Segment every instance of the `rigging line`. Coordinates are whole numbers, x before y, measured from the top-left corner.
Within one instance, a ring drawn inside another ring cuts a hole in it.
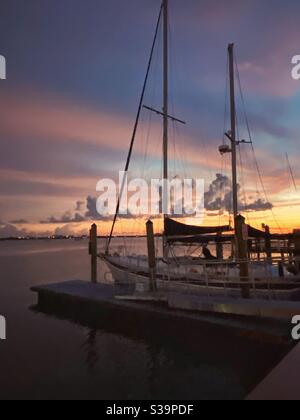
[[[287,162],[287,166],[285,168],[287,179],[288,184],[289,188],[289,190],[292,190],[292,183],[289,169],[288,164]]]
[[[227,53],[226,58],[227,56],[225,74],[226,74],[225,79],[225,93],[224,114],[224,119],[222,137],[222,142],[224,146],[225,144],[226,137],[225,135],[227,127],[228,111],[228,101],[229,79],[229,57]],[[227,162],[226,157],[225,155],[221,155],[221,173],[223,176],[227,176]],[[219,212],[219,227],[221,224],[221,215],[222,209],[220,209]],[[221,195],[223,193],[225,197],[225,185],[224,183],[221,191]],[[225,210],[226,212],[226,207]],[[229,222],[230,224],[230,219]]]
[[[174,45],[173,38],[174,38],[172,28],[171,21],[171,17],[169,20],[169,31],[170,53],[170,57],[171,63],[170,70],[171,87],[170,91],[171,95],[171,105],[174,115],[176,115],[176,106],[175,87],[178,83],[179,78],[177,73],[178,63],[178,59]],[[176,166],[179,171],[179,164],[181,165],[183,174],[184,174],[185,178],[193,178],[189,169],[188,169],[190,165],[188,163],[189,160],[186,152],[186,148],[183,148],[181,153],[178,153],[178,144],[182,136],[179,125],[173,120],[173,125],[174,145],[175,153],[174,157]],[[179,155],[178,156],[178,166],[175,156]]]
[[[246,191],[245,184],[245,179],[244,166],[243,162],[241,146],[239,144],[238,148],[240,164],[241,171],[242,185],[243,183],[242,187],[243,193],[244,203],[246,214],[247,212],[247,207],[248,203]],[[248,218],[248,214],[246,217]]]
[[[245,177],[244,165],[243,161],[242,154],[241,144],[238,144],[238,148],[240,164],[241,174],[242,186],[242,190],[244,197],[244,205],[247,206],[246,188]],[[241,140],[240,131],[240,125],[238,115],[236,115],[237,126],[237,130],[238,140]]]
[[[145,179],[145,164],[147,156],[148,147],[149,143],[149,139],[151,127],[152,114],[151,113],[147,113],[147,117],[145,119],[144,116],[146,114],[142,114],[141,126],[143,131],[144,131],[144,123],[146,128],[146,129],[144,134],[142,138],[142,142],[144,149],[142,157],[143,161],[143,165],[142,163],[139,173],[141,174],[141,179]],[[132,225],[132,230],[135,234],[136,233],[140,231],[141,223],[140,218],[141,220],[141,216],[136,216],[131,223]]]
[[[262,174],[259,166],[254,147],[253,140],[250,127],[249,120],[246,112],[246,108],[244,96],[242,88],[240,76],[239,69],[236,57],[235,55],[235,63],[237,72],[237,76],[238,80],[240,93],[242,102],[245,120],[248,133],[251,145],[252,152],[254,157],[255,164],[258,174],[259,178],[262,188],[263,192],[268,203],[270,203],[263,180]],[[271,210],[272,215],[277,226],[280,232],[282,232],[281,226],[280,226],[278,221],[275,215],[273,208]]]
[[[239,89],[241,99],[243,108],[243,112],[245,120],[247,132],[251,143],[252,149],[254,149],[253,144],[252,136],[248,116],[246,111],[246,107],[245,102],[242,86],[240,76],[239,69],[236,56],[235,57],[235,61],[236,71],[238,79]],[[265,190],[262,179],[263,178],[259,179],[259,173],[258,175],[259,170],[257,171],[258,162],[256,160],[256,166],[252,161],[251,165],[253,170],[256,174],[257,176],[255,180],[257,197],[259,200],[260,196],[258,184],[258,180],[262,184],[263,190]],[[246,160],[248,160],[248,155],[247,153]],[[265,197],[267,200],[268,201],[267,197]]]
[[[294,187],[296,192],[298,192],[296,183],[292,168],[290,162],[289,157],[287,152],[286,154],[286,158],[288,166],[289,171],[293,182]]]
[[[177,168],[176,151],[176,131],[175,124],[174,120],[172,124],[173,142],[173,163],[174,173],[174,177],[178,175],[177,172]]]
[[[267,201],[267,203],[271,203],[268,196],[263,180],[262,174],[259,166],[255,151],[253,144],[252,142],[251,145],[251,146],[255,162],[256,168],[258,172],[259,179],[262,186],[263,192]],[[274,212],[273,208],[271,208],[271,212],[274,220],[280,232],[282,233],[282,230],[280,225]]]
[[[173,35],[171,23],[171,18],[169,21],[169,29],[170,51],[170,59],[171,63],[170,70],[171,68],[170,75],[170,81],[171,85],[170,94],[171,92],[170,98],[171,106],[173,114],[176,115],[177,111],[176,110],[176,105],[175,90],[176,82],[178,78],[176,73],[177,67],[177,63],[174,45],[173,40]],[[182,161],[177,153],[177,140],[180,140],[180,134],[179,127],[175,120],[172,121],[173,151],[173,157],[174,161],[173,163],[174,173],[174,177],[178,176],[180,171],[180,164],[182,168],[182,172],[186,179],[185,165],[182,158]]]
[[[182,168],[182,172],[185,178],[192,178],[190,170],[190,166],[188,163],[188,158],[185,152],[185,147],[183,147],[179,149],[177,142],[175,142],[175,151],[178,161]],[[180,129],[179,124],[175,124],[174,127],[175,129],[176,139],[181,139],[182,137]]]
[[[243,202],[245,209],[247,222],[249,223],[249,217],[246,209],[247,207],[247,200],[246,193],[244,168],[241,150],[241,146],[239,143],[237,148],[239,155],[239,160],[241,175],[241,183],[242,181],[241,192],[243,196],[244,202],[244,204]],[[240,127],[238,115],[236,113],[237,129],[237,136],[238,140],[241,140],[240,131]]]
[[[229,79],[229,58],[227,53],[226,73],[225,88],[225,95],[224,114],[224,124],[223,131],[222,135],[223,145],[225,144],[225,140],[226,136],[225,135],[227,123],[228,111],[228,97]]]
[[[148,159],[148,154],[150,142],[151,132],[151,123],[153,114],[149,112],[149,122],[147,135],[146,140],[146,148],[144,157],[143,166],[141,172],[141,179],[149,180],[151,177],[151,175],[154,171],[153,165]],[[144,219],[146,215],[144,215],[138,219],[135,220],[135,223],[138,228],[141,229],[144,227],[145,223]],[[156,143],[157,144],[153,143],[153,148],[154,146],[153,153],[155,157],[159,152],[160,142],[156,142]],[[148,196],[148,206],[152,205]],[[162,137],[162,133],[161,132],[161,136],[157,136],[157,138],[161,138]]]
[[[224,113],[223,129],[222,134],[222,142],[225,146],[226,136],[225,134],[227,130],[228,108],[228,101],[229,79],[229,58],[227,53],[226,57],[227,57],[225,73],[225,92]],[[221,175],[228,177],[227,176],[227,160],[226,155],[221,155],[221,165],[220,163],[221,171]],[[225,183],[224,183],[220,192],[221,195],[222,193],[225,197],[226,188]],[[221,225],[221,217],[224,217],[220,214],[222,213],[222,209],[221,207],[218,213],[219,217],[219,225]],[[229,210],[229,225],[230,223],[230,212]],[[226,205],[224,209],[226,212]]]
[[[171,19],[169,14],[168,32],[169,30],[169,41],[170,49],[169,47],[170,55],[170,87],[169,91],[170,95],[170,102],[173,116],[174,115],[176,115],[175,108],[174,90],[175,82],[174,70],[175,68],[175,60],[173,54],[173,35],[171,27]],[[172,137],[171,141],[173,148],[173,170],[174,172],[173,177],[177,176],[176,151],[176,133],[175,122],[176,121],[172,120]]]
[[[148,155],[148,149],[150,141],[151,131],[152,120],[153,114],[152,112],[149,113],[148,124],[148,128],[147,133],[146,144],[145,153],[143,161],[143,168],[142,177],[143,179],[145,175],[146,163]],[[154,56],[153,72],[154,76],[154,80],[151,98],[150,100],[151,104],[151,107],[155,108],[154,107],[156,95],[157,83],[156,76],[156,72],[158,65],[158,48],[157,50],[155,58]]]
[[[255,162],[255,166],[258,174],[261,185],[266,199],[269,203],[268,196],[268,195],[265,188],[260,169],[256,155],[253,143],[252,133],[251,132],[249,120],[247,115],[245,101],[241,83],[239,69],[236,57],[235,56],[235,60],[239,89],[240,93],[243,107],[243,111],[249,139],[251,143],[251,146]]]
[[[142,174],[142,179],[145,179],[146,173],[146,166],[148,155],[150,141],[152,125],[152,120],[153,114],[154,113],[151,112],[147,113],[149,115],[148,119],[148,123],[146,141],[145,151],[143,159]],[[158,64],[158,48],[157,51],[156,55],[154,59],[153,71],[154,77],[154,81],[151,98],[150,100],[152,108],[153,106],[154,108],[155,98],[156,98],[157,82],[155,75],[156,75],[156,71]],[[148,175],[151,174],[149,170]]]
[[[176,48],[174,47],[172,26],[171,23],[171,17],[169,20],[169,31],[170,53],[170,59],[171,63],[170,70],[170,99],[172,111],[175,116],[177,112],[176,109],[176,102],[175,87],[177,84],[178,77],[177,72],[178,62],[176,54]],[[174,157],[174,176],[178,175],[176,172],[180,170],[179,165],[180,164],[185,178],[187,178],[187,173],[186,169],[188,166],[186,157],[184,153],[178,155],[178,163],[176,157],[178,144],[181,138],[181,135],[179,126],[174,119],[172,122],[173,147]],[[183,148],[183,153],[185,150]]]
[[[147,114],[149,114],[147,139],[146,140],[146,146],[143,164],[142,179],[149,179],[152,173],[153,168],[153,164],[149,161],[148,156],[150,141],[152,133],[152,121],[153,113],[151,112]],[[155,56],[153,68],[154,67],[153,73],[154,75],[154,84],[152,93],[151,104],[153,108],[156,100],[157,86],[158,84],[156,74],[158,66],[159,52],[157,48],[156,58]],[[152,142],[153,151],[152,151],[154,156],[160,154],[158,149],[158,145]],[[156,137],[160,138],[161,136]]]
[[[170,90],[169,88],[170,94],[170,99],[172,111],[173,115],[176,115],[175,110],[174,90],[175,82],[174,71],[172,71],[175,67],[175,61],[173,55],[173,36],[171,28],[171,22],[170,24],[171,19],[169,14],[169,22],[168,26],[169,36],[169,46],[170,44],[169,50],[170,64],[171,62],[170,69]]]
[[[148,82],[153,57],[161,20],[163,8],[163,4],[162,2],[160,9],[159,15],[156,27],[155,32],[154,38],[151,50],[145,78],[141,96],[138,109],[137,115],[135,123],[129,151],[125,168],[125,173],[127,173],[129,169],[132,154],[139,122],[143,104],[146,90]],[[108,253],[115,226],[117,218],[119,214],[121,201],[124,189],[125,180],[124,176],[118,200],[116,211],[113,222],[112,227],[106,248],[106,254]]]
[[[226,164],[225,155],[221,155],[220,160],[221,158],[221,174],[222,176],[226,176],[225,170]],[[222,209],[220,208],[218,212],[219,220],[219,226],[221,226],[221,215]],[[220,197],[222,196],[222,192],[225,196],[225,187],[224,182],[220,192]]]

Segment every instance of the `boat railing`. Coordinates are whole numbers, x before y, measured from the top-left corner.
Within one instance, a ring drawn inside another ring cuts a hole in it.
[[[202,270],[201,274],[189,270],[188,266],[184,266],[184,276],[181,270],[176,273],[172,272],[172,282],[168,282],[169,289],[173,289],[177,286],[183,290],[195,294],[201,285],[201,290],[205,289],[207,296],[215,295],[218,291],[223,290],[223,295],[230,296],[239,296],[241,289],[247,287],[249,290],[251,298],[265,298],[271,300],[282,299],[283,293],[287,293],[294,289],[300,289],[300,275],[292,275],[287,276],[284,270],[279,267],[285,268],[292,263],[297,263],[300,259],[280,258],[275,257],[262,260],[254,264],[250,264],[248,260],[237,260],[226,263],[217,260],[205,261],[201,264]],[[240,267],[243,265],[248,267],[248,276],[240,276]],[[166,277],[170,280],[170,266],[167,266],[168,274]],[[278,264],[278,273],[273,269]],[[236,272],[231,272],[233,267]]]
[[[287,268],[292,264],[300,266],[300,258],[281,257],[273,257],[254,262],[249,260],[201,260],[201,265],[191,263],[189,265],[165,264],[158,264],[157,271],[157,279],[159,284],[159,288],[166,291],[175,289],[194,294],[201,290],[201,294],[205,293],[207,296],[216,295],[220,293],[224,296],[233,296],[237,297],[241,296],[241,288],[249,287],[251,298],[260,298],[263,296],[268,299],[280,299],[283,293],[293,289],[300,289],[300,275],[287,275]],[[147,256],[124,257],[120,255],[115,256],[116,263],[122,266],[127,266],[127,270],[124,270],[124,275],[128,275],[128,281],[131,274],[139,274],[147,272]],[[240,267],[243,265],[248,267],[248,274],[244,277],[240,275]]]

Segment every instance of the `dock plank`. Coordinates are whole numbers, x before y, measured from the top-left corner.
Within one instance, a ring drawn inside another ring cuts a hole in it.
[[[299,374],[300,366],[300,344],[298,344],[284,359],[263,381],[249,396],[246,400],[269,400],[273,401],[280,400],[300,400],[300,378]]]
[[[210,313],[209,310],[203,312],[199,312],[174,308],[170,308],[167,303],[159,302],[135,301],[131,299],[120,299],[120,296],[128,294],[127,290],[121,289],[109,284],[93,284],[89,282],[77,280],[32,287],[31,290],[39,295],[39,301],[51,300],[52,305],[62,301],[66,302],[77,309],[81,303],[88,307],[92,306],[100,309],[104,307],[133,314],[134,315],[145,316],[149,318],[154,317],[157,319],[168,320],[172,322],[186,322],[188,326],[192,323],[195,327],[206,324],[205,325],[233,332],[238,335],[247,336],[262,339],[269,341],[289,341],[287,326],[285,323],[278,322],[273,322],[269,320],[255,319],[248,317],[233,316],[225,313]]]
[[[65,295],[71,297],[90,300],[93,301],[105,301],[109,302],[114,300],[114,289],[111,285],[101,284],[94,284],[79,280],[74,281],[55,283],[51,284],[42,286],[36,286],[31,288],[32,292],[43,293],[50,293],[64,296]]]
[[[246,316],[259,318],[284,320],[290,322],[295,315],[300,314],[300,302],[259,300],[255,299],[248,299],[225,297],[211,297],[203,296],[201,297],[189,294],[182,294],[174,293],[169,295],[168,303],[170,307],[180,309],[192,311],[207,312]]]

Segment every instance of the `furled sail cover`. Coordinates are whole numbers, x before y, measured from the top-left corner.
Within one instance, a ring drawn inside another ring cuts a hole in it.
[[[175,237],[168,237],[168,242],[172,244],[172,243],[189,244],[187,245],[196,244],[206,244],[206,245],[210,243],[229,243],[233,241],[234,239],[234,235],[220,235],[216,234],[218,235],[205,235],[189,236],[183,237],[185,236]]]
[[[169,218],[165,218],[165,235],[169,237],[174,236],[191,236],[200,235],[215,234],[225,232],[229,232],[233,229],[229,226],[210,227],[202,226],[203,227],[196,226],[186,225]]]
[[[258,239],[266,239],[267,236],[268,238],[268,234],[265,232],[258,229],[254,228],[249,225],[248,226],[248,234],[249,238]],[[293,238],[293,235],[291,234],[270,234],[269,236],[271,240],[289,240]]]
[[[249,238],[259,238],[263,239],[266,238],[266,233],[262,231],[252,227],[249,224],[248,226],[248,234]]]

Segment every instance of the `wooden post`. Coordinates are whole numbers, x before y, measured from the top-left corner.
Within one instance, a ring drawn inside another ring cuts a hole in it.
[[[223,260],[224,256],[223,251],[223,245],[221,241],[222,240],[218,241],[218,239],[222,239],[222,233],[218,233],[217,236],[216,253],[218,261],[219,260]]]
[[[257,260],[260,261],[261,259],[261,246],[260,239],[256,239],[256,243],[257,255]]]
[[[248,241],[248,259],[251,260],[253,249],[253,242],[250,238]]]
[[[154,234],[153,223],[150,219],[146,224],[147,236],[148,259],[149,263],[150,283],[150,288],[152,292],[156,292],[157,290],[156,277],[156,256],[155,247]]]
[[[269,263],[272,263],[272,249],[271,238],[269,225],[268,227],[266,224],[265,229],[265,248],[267,259]]]
[[[284,276],[284,263],[282,262],[278,262],[278,274],[280,278],[283,278]]]
[[[97,259],[98,257],[97,252],[98,254],[97,245],[97,225],[93,224],[90,230],[90,235],[89,252],[91,256],[91,282],[96,284],[97,282]]]
[[[288,249],[288,256],[290,259],[293,255],[293,252],[292,247],[293,241],[292,239],[288,239],[288,245],[287,243]]]
[[[298,270],[299,273],[300,269],[300,230],[294,230],[294,244],[295,248],[294,251],[294,256],[296,259],[296,266]]]
[[[245,222],[245,218],[239,214],[236,218],[236,235],[237,243],[238,259],[241,260],[240,265],[240,278],[241,282],[248,282],[245,285],[241,284],[242,297],[246,299],[250,299],[250,288],[248,283],[249,281],[248,250],[247,251],[248,240],[248,228]]]

